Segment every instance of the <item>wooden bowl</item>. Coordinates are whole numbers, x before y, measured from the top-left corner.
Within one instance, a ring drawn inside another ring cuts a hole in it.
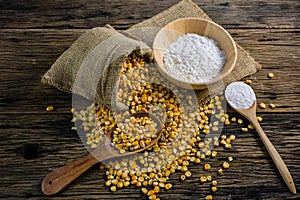
[[[204,89],[208,87],[208,85],[222,81],[224,77],[228,75],[233,69],[235,65],[237,58],[237,50],[235,42],[227,31],[219,25],[211,21],[198,18],[182,18],[172,22],[168,24],[159,31],[156,36],[153,43],[153,47],[154,59],[160,72],[165,78],[171,82],[176,85],[184,88],[197,90],[200,89]],[[187,82],[176,77],[169,75],[166,70],[164,65],[163,56],[164,53],[171,43],[175,42],[179,36],[185,35],[189,33],[196,34],[210,38],[216,40],[218,44],[220,49],[224,51],[226,56],[226,60],[224,65],[220,73],[214,78],[207,82]]]

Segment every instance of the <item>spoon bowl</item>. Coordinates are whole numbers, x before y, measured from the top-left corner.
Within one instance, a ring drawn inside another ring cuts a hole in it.
[[[116,126],[111,130],[109,132],[100,144],[96,148],[92,153],[82,158],[67,165],[63,166],[48,174],[43,180],[41,188],[42,192],[46,195],[52,195],[57,193],[63,189],[73,181],[79,177],[92,166],[99,162],[102,162],[106,160],[123,157],[135,154],[144,151],[157,143],[161,137],[162,133],[161,131],[163,126],[158,118],[148,113],[144,112],[140,112],[131,115],[137,117],[150,117],[157,125],[157,137],[151,140],[149,144],[143,148],[140,148],[134,151],[128,151],[124,153],[120,153],[119,150],[111,145],[111,141],[113,132]]]

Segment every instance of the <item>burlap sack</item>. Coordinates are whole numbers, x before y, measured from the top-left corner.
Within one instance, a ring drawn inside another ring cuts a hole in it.
[[[84,33],[67,51],[63,53],[42,78],[42,82],[54,86],[63,91],[75,93],[106,106],[111,107],[115,100],[114,96],[119,78],[119,73],[121,68],[121,64],[128,54],[135,50],[140,50],[138,53],[151,57],[151,52],[150,48],[153,42],[154,37],[159,30],[168,23],[179,18],[188,17],[197,17],[212,20],[197,5],[190,0],[183,0],[177,4],[149,19],[135,25],[123,32],[119,33],[111,27],[95,28]],[[237,45],[238,49],[238,57],[236,65],[231,74],[225,78],[224,83],[225,85],[231,82],[239,80],[247,76],[255,73],[261,67],[241,46]],[[199,103],[203,103],[209,95],[218,92],[223,89],[223,85],[217,84],[209,87],[209,90],[196,91]]]

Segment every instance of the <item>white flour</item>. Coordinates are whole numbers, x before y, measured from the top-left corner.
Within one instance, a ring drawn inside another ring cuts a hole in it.
[[[212,39],[202,36],[195,34],[186,34],[188,35],[181,36],[173,43],[167,49],[164,54],[164,61],[166,68],[167,72],[172,76],[190,82],[207,82],[217,76],[222,69],[226,59],[225,54],[222,50],[220,50],[216,41]]]
[[[256,97],[254,92],[252,88],[248,85],[243,82],[234,82],[227,86],[226,90],[225,91],[225,96],[228,102],[233,108],[238,109],[246,109],[250,107],[256,100]]]

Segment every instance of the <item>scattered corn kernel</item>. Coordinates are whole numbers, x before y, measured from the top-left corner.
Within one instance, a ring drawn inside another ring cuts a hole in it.
[[[274,78],[274,73],[268,73],[268,77],[270,78]]]
[[[243,120],[242,119],[238,119],[237,122],[238,124],[242,124],[243,122]]]
[[[160,187],[156,186],[155,186],[153,190],[154,190],[155,193],[159,193],[160,191]]]
[[[222,165],[224,169],[228,169],[230,166],[228,162],[226,160],[225,163],[224,161]]]
[[[212,195],[207,195],[205,199],[208,200],[213,200],[213,199]]]
[[[212,192],[216,192],[217,191],[217,187],[216,186],[212,186],[211,189]]]
[[[147,188],[143,188],[141,189],[144,194],[147,194],[148,193],[148,189]]]
[[[245,133],[247,133],[248,132],[248,128],[241,128],[241,130]]]
[[[71,113],[73,113],[77,110],[75,108],[71,108],[70,112],[71,110]]]
[[[252,82],[252,80],[248,79],[244,82],[250,85]]]
[[[233,141],[236,139],[236,136],[234,135],[230,135],[229,138],[232,142]]]
[[[171,183],[167,183],[165,186],[166,189],[168,190],[172,188],[172,184]]]
[[[211,165],[207,163],[205,164],[204,165],[204,170],[206,170],[206,171],[211,169]]]
[[[53,111],[54,109],[55,108],[51,105],[52,106],[47,106],[46,110],[49,111]]]
[[[181,181],[182,180],[185,180],[186,178],[186,176],[184,174],[180,176]]]
[[[207,177],[205,176],[200,176],[200,182],[204,183],[205,182],[207,181]]]
[[[115,192],[117,189],[117,187],[115,186],[111,186],[110,190],[113,192]]]
[[[211,184],[213,186],[217,186],[217,181],[215,180],[213,180]]]
[[[257,118],[258,122],[262,122],[263,120],[264,119],[260,116],[257,116]]]
[[[233,161],[233,157],[229,156],[231,157],[228,157],[228,161],[231,161],[229,162]]]
[[[149,200],[155,200],[156,199],[156,195],[152,194],[154,195],[149,196]]]
[[[218,171],[218,174],[221,175],[223,174],[223,169],[221,167]]]
[[[248,129],[253,130],[254,130],[254,126],[251,124],[249,124],[248,127]]]
[[[273,109],[276,107],[275,104],[271,103],[268,105]]]
[[[259,104],[259,106],[260,108],[265,109],[266,108],[266,104],[262,102]]]
[[[212,180],[212,176],[208,175],[207,177],[207,181],[211,181]]]
[[[211,155],[212,157],[216,157],[217,155],[217,151],[213,150],[211,153]]]
[[[225,146],[226,149],[231,149],[232,147],[233,146],[229,143],[226,143]]]
[[[236,117],[232,117],[231,120],[232,122],[236,122],[237,121]]]

